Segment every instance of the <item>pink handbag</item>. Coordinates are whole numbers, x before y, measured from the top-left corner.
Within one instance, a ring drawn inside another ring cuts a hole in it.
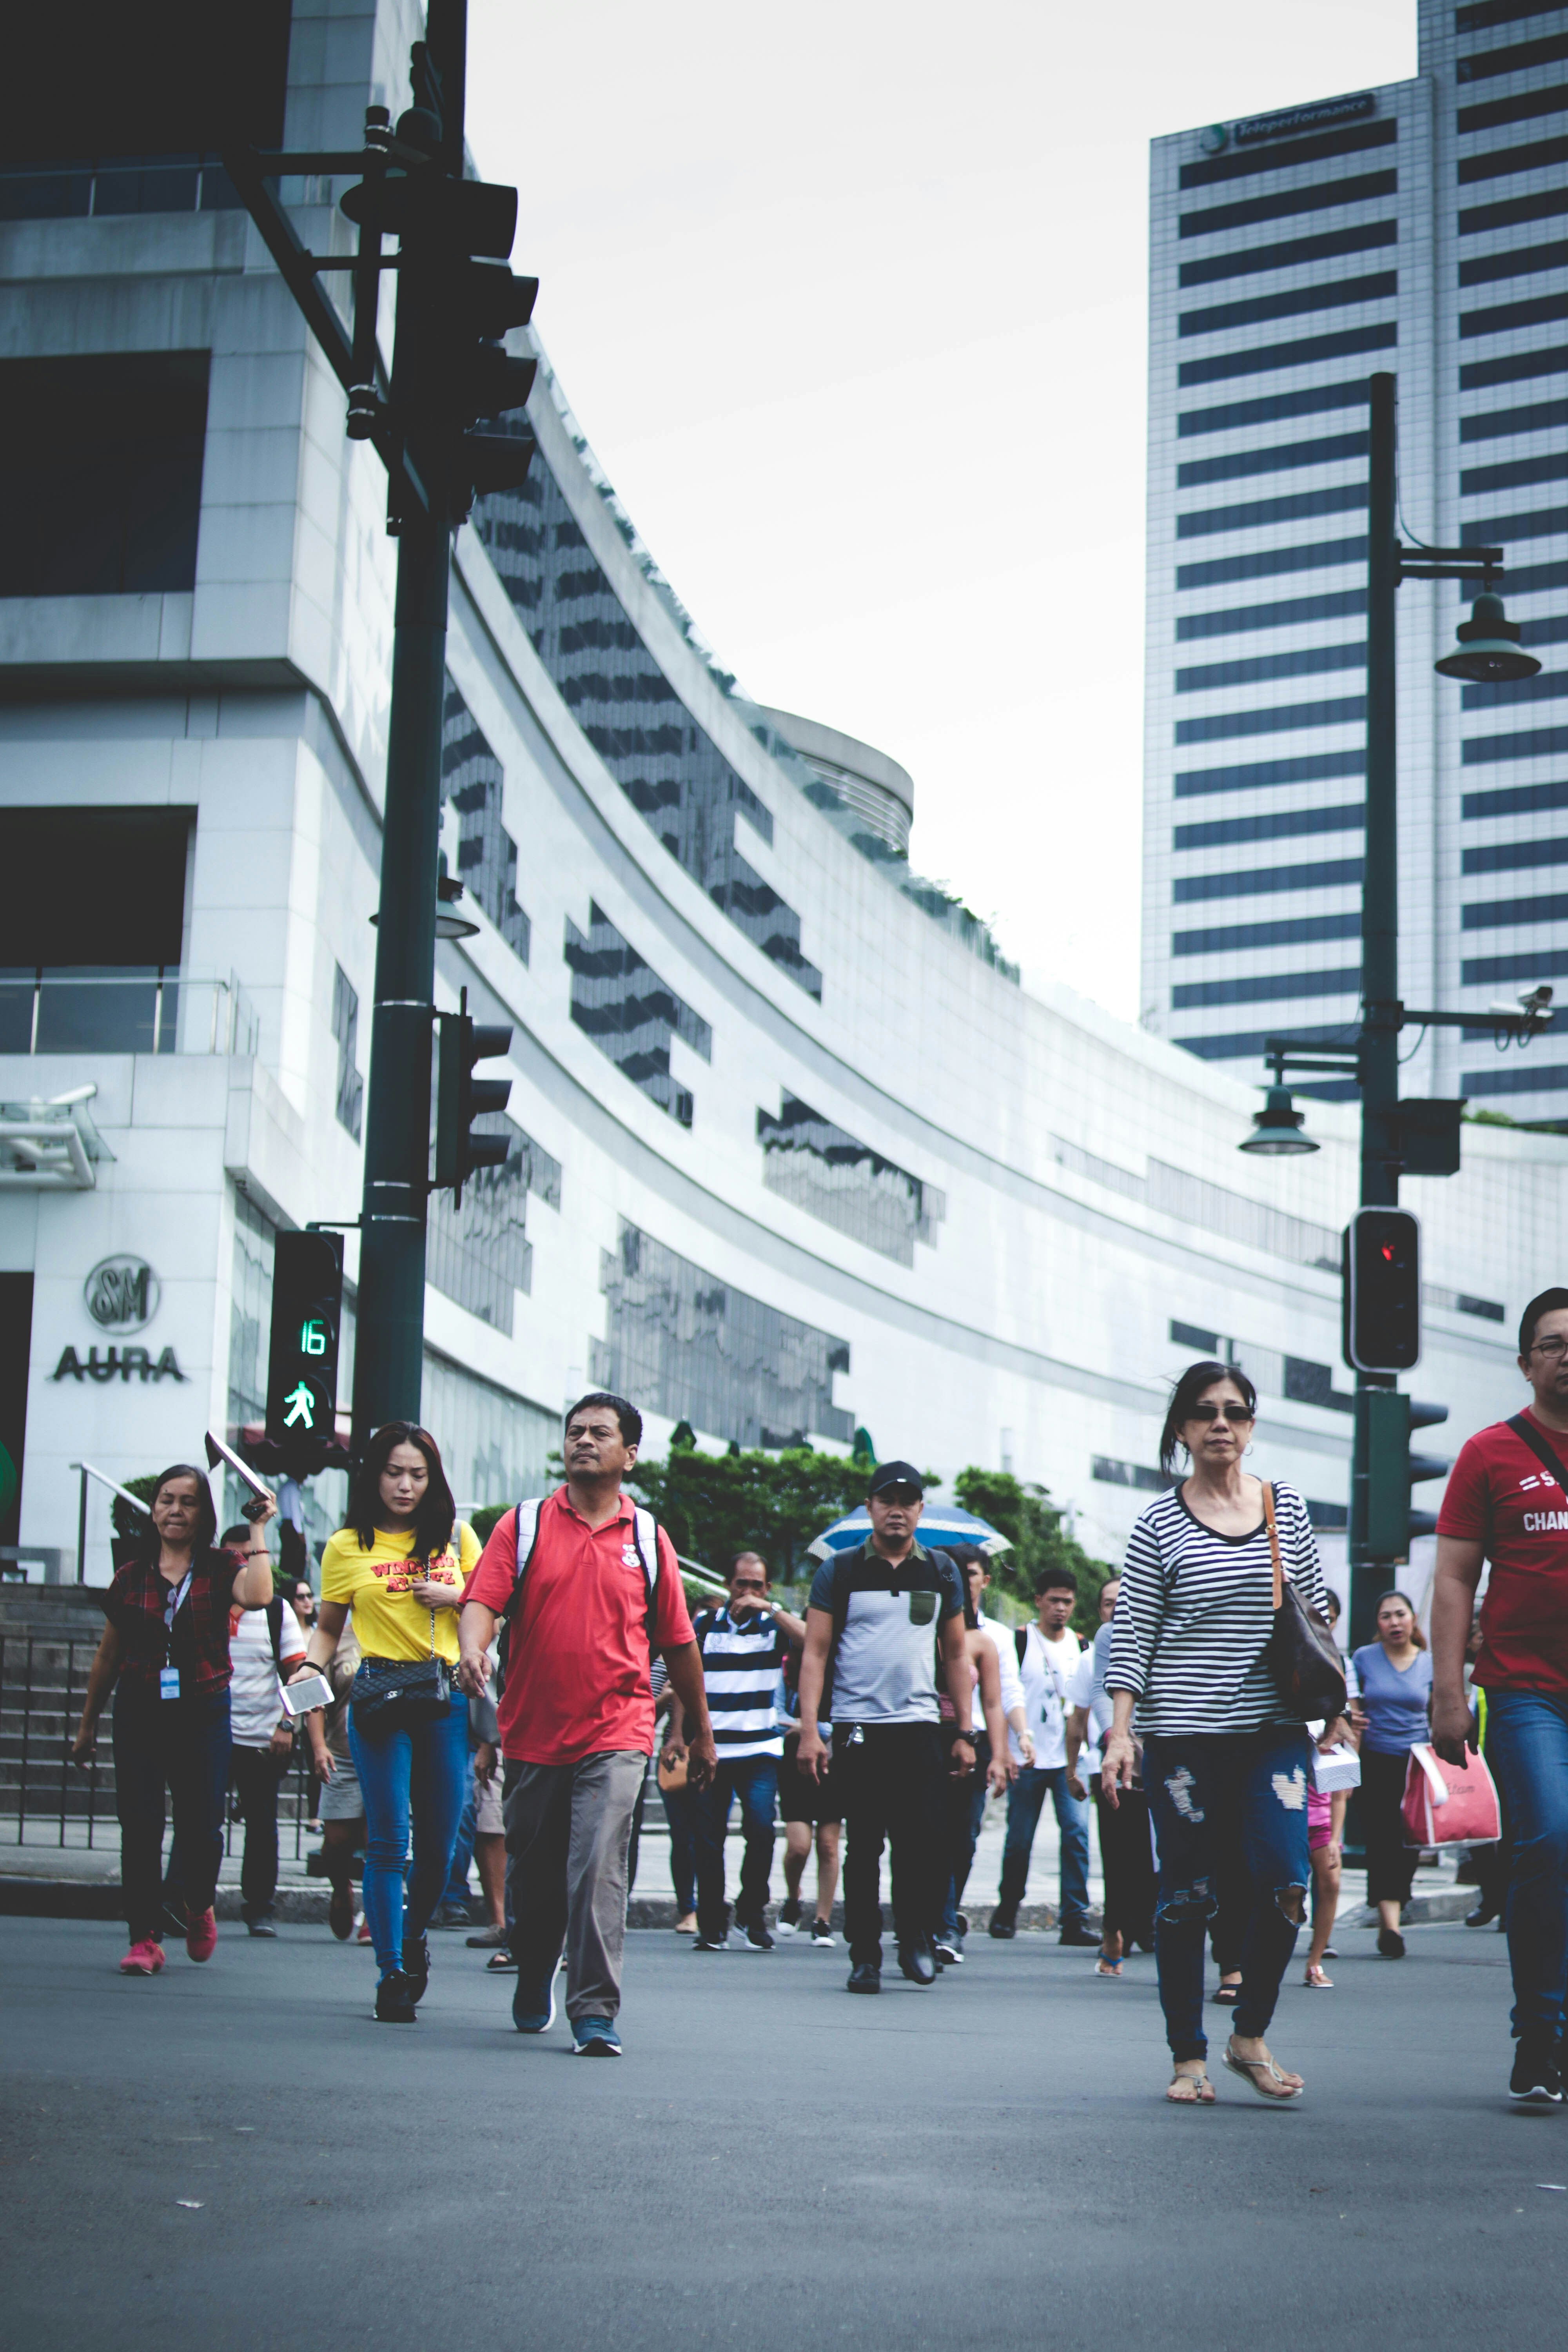
[[[1430,1743],[1417,1743],[1411,1748],[1402,1812],[1406,1846],[1431,1848],[1500,1842],[1501,1832],[1500,1801],[1492,1776],[1482,1756],[1468,1752],[1462,1767],[1440,1759]]]

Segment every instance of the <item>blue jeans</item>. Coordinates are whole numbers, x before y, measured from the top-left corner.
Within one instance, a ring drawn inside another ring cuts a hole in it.
[[[447,1880],[462,1808],[468,1756],[467,1696],[455,1690],[444,1717],[373,1738],[360,1734],[352,1704],[349,1710],[349,1741],[364,1801],[366,1831],[363,1887],[364,1910],[382,1976],[402,1969],[404,1940],[421,1937],[439,1900]],[[405,1900],[404,1869],[412,1822],[414,1856]]]
[[[710,1788],[696,1795],[693,1819],[700,1935],[709,1940],[721,1940],[728,1929],[729,1916],[725,1896],[724,1843],[732,1798],[739,1796],[744,1849],[735,1915],[740,1925],[761,1924],[768,1899],[776,1822],[779,1758],[757,1756],[727,1761],[721,1756]]]
[[[472,1861],[477,1822],[477,1796],[473,1772],[473,1759],[470,1753],[466,1772],[466,1794],[447,1880],[441,1899],[443,1903],[467,1907],[469,1897],[468,1874]]]
[[[1310,1877],[1307,1811],[1309,1743],[1303,1726],[1287,1723],[1237,1735],[1148,1737],[1142,1775],[1155,1829],[1160,1865],[1154,1934],[1160,1996],[1173,2059],[1203,2058],[1208,2049],[1203,2021],[1205,1933],[1223,1882],[1235,1886],[1243,1924],[1239,1960],[1243,1979],[1234,2013],[1234,2032],[1242,2037],[1261,2036],[1268,2028],[1304,1912]]]
[[[1506,1919],[1514,1995],[1513,2034],[1552,2039],[1562,2032],[1568,1967],[1568,1696],[1527,1690],[1498,1690],[1488,1693],[1486,1754],[1500,1787],[1512,1844]]]
[[[223,1819],[230,1752],[230,1701],[228,1688],[166,1702],[153,1690],[122,1674],[116,1690],[112,1723],[116,1807],[121,1832],[121,1878],[132,1943],[163,1936],[163,1845],[165,1784],[169,1790],[181,1863],[183,1897],[195,1916],[212,1907],[223,1852]]]
[[[1089,1806],[1087,1799],[1074,1798],[1068,1788],[1066,1766],[1021,1768],[1010,1791],[998,1904],[1004,1915],[1014,1916],[1024,1899],[1033,1843],[1047,1790],[1051,1797],[1059,1831],[1061,1864],[1060,1917],[1062,1925],[1082,1924],[1088,1906]]]

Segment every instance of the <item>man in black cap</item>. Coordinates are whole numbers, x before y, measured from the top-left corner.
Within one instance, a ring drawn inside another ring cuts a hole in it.
[[[845,1923],[852,1966],[847,1990],[860,1994],[879,1992],[881,1959],[880,1859],[884,1843],[890,1844],[894,1925],[902,1975],[919,1986],[930,1986],[939,1971],[933,1951],[949,1862],[944,1835],[943,1763],[938,1691],[938,1657],[958,1724],[970,1724],[973,1673],[966,1652],[960,1573],[945,1553],[927,1551],[914,1538],[924,1503],[921,1475],[909,1462],[891,1461],[874,1471],[868,1500],[870,1538],[825,1561],[812,1582],[800,1675],[799,1770],[814,1780],[827,1767],[827,1749],[817,1727],[830,1678],[834,1779],[843,1804],[848,1848],[844,1871]],[[962,1774],[974,1769],[973,1742],[962,1731],[953,1742],[950,1770]]]

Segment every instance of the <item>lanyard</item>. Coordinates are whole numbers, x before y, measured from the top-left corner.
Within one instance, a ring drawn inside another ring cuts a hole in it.
[[[189,1568],[178,1587],[171,1589],[166,1598],[163,1612],[163,1620],[166,1631],[166,1656],[172,1645],[172,1637],[174,1622],[191,1584],[194,1570]]]

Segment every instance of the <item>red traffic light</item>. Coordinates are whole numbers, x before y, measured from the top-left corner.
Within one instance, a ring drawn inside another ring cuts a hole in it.
[[[1398,1208],[1370,1207],[1358,1210],[1345,1231],[1343,1245],[1343,1353],[1351,1369],[1368,1373],[1395,1373],[1414,1369],[1421,1355],[1419,1224],[1413,1213]]]

